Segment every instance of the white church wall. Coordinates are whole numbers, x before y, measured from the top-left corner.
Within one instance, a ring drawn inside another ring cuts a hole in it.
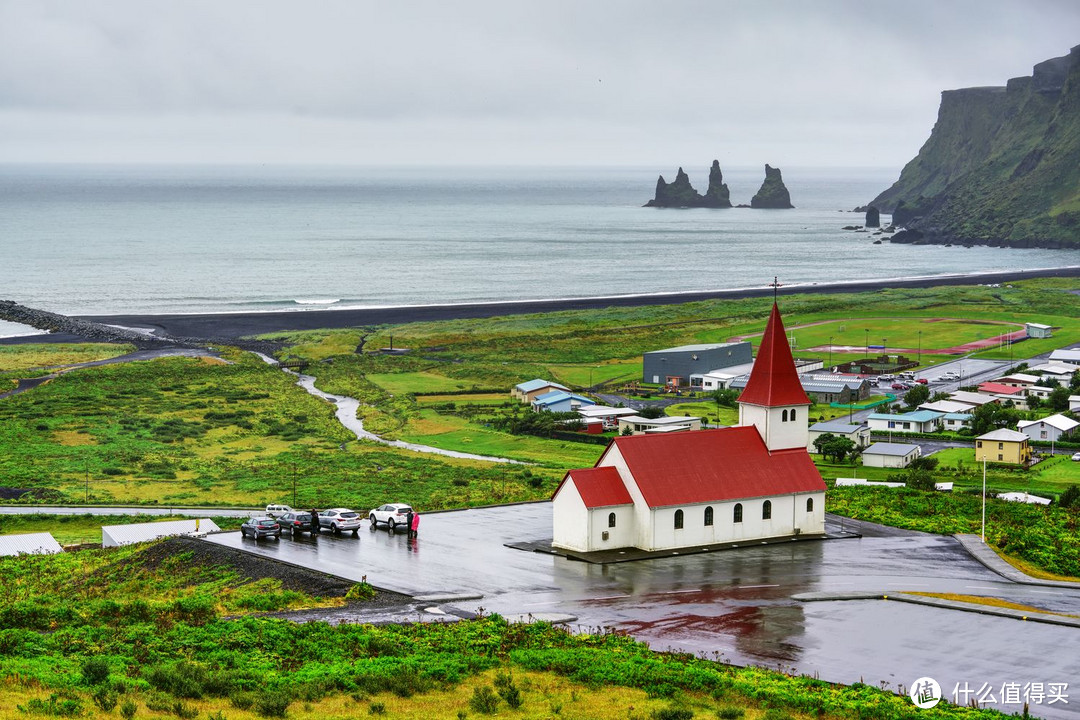
[[[602,550],[609,550],[634,546],[636,540],[635,525],[635,513],[633,505],[626,505],[590,509],[589,551]],[[614,514],[615,524],[611,527],[610,520]],[[607,538],[603,538],[606,532]]]
[[[589,513],[571,476],[562,486],[552,501],[553,509],[553,546],[570,550],[589,551]]]
[[[807,447],[809,431],[808,405],[773,408],[740,403],[739,425],[743,426],[754,425],[765,440],[767,447],[771,450],[788,448]],[[784,420],[785,415],[788,419]]]

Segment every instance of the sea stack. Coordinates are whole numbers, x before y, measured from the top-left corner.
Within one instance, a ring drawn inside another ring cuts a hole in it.
[[[783,183],[780,169],[765,164],[765,179],[757,194],[751,199],[751,207],[762,209],[790,209],[794,207],[791,203],[789,191]]]
[[[722,173],[718,162],[715,158],[710,169],[709,184],[707,191],[704,195],[702,205],[709,208],[728,208],[732,207],[728,186],[724,183]]]
[[[703,201],[702,197],[692,186],[687,175],[681,166],[673,183],[666,183],[662,175],[658,179],[654,199],[648,202],[644,207],[700,207]]]
[[[866,210],[865,227],[869,228],[873,227],[876,228],[880,227],[880,214],[878,208],[869,205]]]

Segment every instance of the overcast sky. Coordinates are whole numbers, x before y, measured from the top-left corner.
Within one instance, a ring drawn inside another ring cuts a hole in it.
[[[900,168],[930,135],[942,89],[999,84],[1080,43],[1080,3],[1076,0],[949,0],[774,2],[588,0],[381,2],[349,0],[106,0],[0,0],[0,162],[139,162],[417,164],[705,165],[715,156],[723,165],[861,165]]]

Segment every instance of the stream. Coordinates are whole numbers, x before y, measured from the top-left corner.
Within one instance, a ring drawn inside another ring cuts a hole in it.
[[[517,460],[455,451],[397,440],[388,440],[364,429],[362,420],[356,415],[360,404],[358,399],[346,396],[340,396],[324,392],[315,387],[316,377],[298,373],[282,367],[282,371],[298,377],[297,385],[306,390],[309,394],[332,403],[336,406],[335,414],[340,423],[360,440],[368,440],[390,446],[417,452],[427,453],[462,459],[511,464],[527,464]],[[256,352],[255,354],[268,364],[275,366],[279,364],[276,360],[264,354]]]

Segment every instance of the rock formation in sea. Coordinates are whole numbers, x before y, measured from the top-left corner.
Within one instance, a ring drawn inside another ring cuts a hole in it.
[[[667,183],[661,174],[658,180],[654,199],[646,203],[645,207],[685,208],[694,207],[721,208],[731,208],[728,186],[724,184],[718,161],[714,159],[710,172],[708,188],[704,196],[698,193],[691,184],[688,176],[680,166],[676,178],[672,183]]]
[[[993,245],[1027,247],[1080,248],[1080,45],[1071,49],[1070,54],[1036,64],[1030,77],[1011,78],[1005,86],[944,90],[936,124],[917,156],[904,167],[897,182],[877,196],[870,204],[891,215],[893,224],[918,231],[902,237],[911,242]]]
[[[718,161],[714,159],[710,171],[708,188],[702,200],[702,206],[712,208],[728,208],[732,207],[728,186],[724,183],[722,173]]]
[[[878,208],[870,205],[866,210],[865,226],[868,228],[874,227],[875,228],[880,227],[880,214]]]
[[[783,182],[780,169],[765,164],[765,180],[751,201],[751,208],[774,209],[789,209],[795,207],[791,204],[789,192]]]

